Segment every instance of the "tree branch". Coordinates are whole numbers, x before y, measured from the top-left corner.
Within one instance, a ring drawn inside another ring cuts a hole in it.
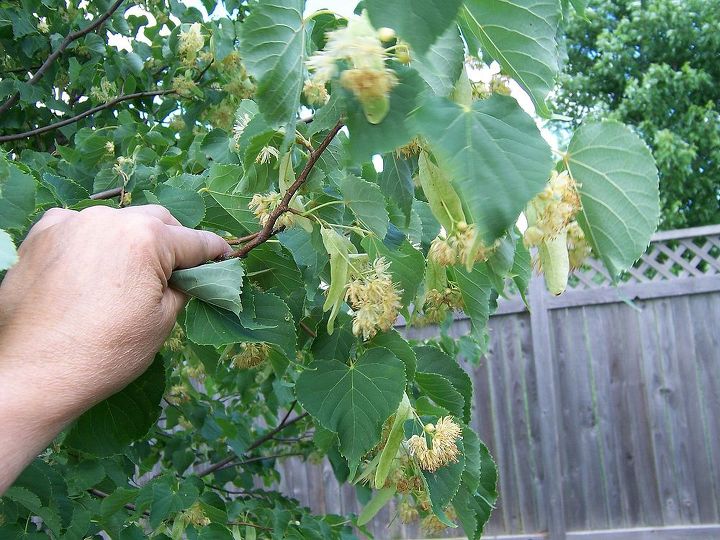
[[[104,104],[92,108],[77,115],[49,125],[41,127],[22,133],[10,135],[0,136],[0,143],[8,142],[22,139],[42,134],[65,126],[71,124],[100,111],[111,108],[119,103],[130,100],[170,94],[176,91],[172,89],[159,90],[144,92],[139,92],[120,96]]]
[[[273,436],[294,424],[304,418],[308,416],[307,412],[301,414],[289,421],[287,421],[290,412],[294,406],[294,402],[292,408],[286,413],[285,417],[278,426],[259,438],[249,446],[246,452],[250,452],[263,444],[274,437]],[[234,461],[238,456],[234,454],[224,458],[220,461],[210,465],[197,473],[197,477],[203,477],[223,468]]]
[[[104,200],[113,198],[122,194],[123,188],[117,187],[119,188],[114,188],[100,192],[92,194],[88,197],[92,200]]]
[[[307,179],[314,166],[324,151],[343,126],[343,122],[339,121],[330,131],[321,143],[310,155],[307,163],[299,175],[286,192],[277,208],[271,212],[265,225],[254,238],[232,253],[227,258],[239,257],[240,258],[244,257],[254,248],[268,240],[273,234],[275,224],[281,215],[285,212],[289,211],[289,204],[292,198]]]
[[[66,36],[58,47],[45,61],[27,83],[29,85],[33,85],[41,79],[55,60],[63,53],[72,42],[95,30],[103,24],[118,8],[125,0],[116,0],[108,9],[108,10],[91,24],[85,28],[71,33]],[[0,107],[0,116],[19,101],[19,92],[12,96],[4,103]]]

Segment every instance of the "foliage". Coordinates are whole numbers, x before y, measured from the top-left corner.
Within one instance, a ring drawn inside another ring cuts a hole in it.
[[[427,530],[461,526],[469,538],[479,538],[497,499],[497,470],[488,450],[472,429],[473,387],[459,360],[478,362],[485,345],[487,321],[508,281],[525,293],[531,270],[530,246],[537,246],[553,292],[563,290],[569,266],[593,250],[615,275],[638,258],[655,227],[658,213],[657,175],[647,147],[627,127],[613,121],[583,125],[557,163],[533,120],[502,88],[470,81],[463,63],[465,42],[471,55],[492,58],[531,95],[539,115],[548,116],[547,97],[560,66],[561,0],[504,4],[483,0],[380,3],[367,0],[367,13],[346,19],[327,11],[306,14],[303,0],[202,1],[212,17],[174,0],[96,1],[79,4],[41,0],[0,4],[0,259],[0,271],[15,263],[15,247],[42,213],[55,205],[79,210],[95,204],[122,206],[153,203],[167,206],[184,225],[217,231],[238,247],[230,259],[176,272],[170,283],[193,297],[151,368],[125,389],[86,413],[28,468],[0,502],[0,537],[84,538],[104,532],[112,538],[351,538],[395,496],[401,520],[421,519]],[[376,491],[360,516],[314,516],[273,488],[279,479],[274,463],[287,456],[330,460],[338,480]],[[408,324],[443,324],[461,310],[472,320],[472,336],[411,344],[393,326],[400,314]],[[531,226],[521,239],[514,225],[523,210]],[[371,163],[378,153],[383,158],[381,173]]]
[[[720,217],[720,90],[717,85],[720,75],[717,59],[720,53],[720,0],[649,0],[641,2],[630,0],[592,0],[582,16],[571,13],[567,27],[567,68],[561,79],[556,101],[558,112],[570,115],[574,127],[582,120],[609,117],[633,126],[651,148],[659,167],[662,213],[660,227],[667,229],[719,223]]]

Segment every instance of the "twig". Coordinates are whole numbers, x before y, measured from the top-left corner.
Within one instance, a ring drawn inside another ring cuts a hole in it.
[[[308,326],[304,321],[300,321],[299,325],[308,335],[314,338],[317,337],[317,333]]]
[[[237,521],[233,522],[229,522],[227,525],[249,526],[258,529],[268,531],[272,531],[273,529],[271,528],[258,525],[246,522],[240,521]]]
[[[252,463],[262,461],[281,458],[284,457],[301,456],[305,454],[298,452],[292,452],[290,453],[278,454],[266,456],[260,456],[252,458],[238,462],[230,462],[224,465],[216,470],[222,470],[233,467],[237,466],[241,466]]]
[[[47,71],[52,63],[62,54],[72,42],[82,37],[100,27],[117,9],[125,0],[116,0],[108,9],[108,10],[91,24],[85,28],[71,33],[66,36],[55,51],[50,55],[26,84],[33,85],[39,81]],[[0,116],[16,104],[20,95],[18,91],[4,102],[0,107]]]
[[[86,490],[92,495],[99,498],[107,498],[109,495],[103,491],[93,488]],[[127,509],[134,512],[137,509],[135,505],[131,503],[128,503],[123,506]],[[146,517],[150,515],[147,511],[143,513]]]
[[[144,92],[139,92],[120,96],[104,104],[97,106],[77,115],[55,123],[22,133],[10,135],[0,136],[0,143],[8,142],[22,139],[45,133],[68,125],[103,110],[108,109],[124,101],[175,93],[174,89],[168,89],[164,90],[160,90]]]
[[[258,439],[247,448],[246,452],[250,452],[263,444],[274,437],[273,436],[304,418],[308,416],[307,412],[297,416],[291,420],[287,421],[288,413],[278,426]],[[237,459],[237,455],[232,455],[226,457],[220,461],[210,465],[197,473],[197,477],[203,477],[223,468]]]
[[[89,198],[92,200],[104,200],[113,198],[122,194],[123,188],[119,187],[110,189],[90,195]]]
[[[310,154],[308,161],[303,169],[292,185],[288,188],[279,205],[271,212],[265,225],[259,232],[256,237],[248,242],[228,256],[228,258],[238,257],[240,258],[244,257],[253,249],[266,241],[272,236],[275,225],[280,216],[285,212],[289,210],[289,204],[292,198],[307,179],[314,166],[324,151],[343,126],[342,121],[339,121],[330,131],[314,152]]]

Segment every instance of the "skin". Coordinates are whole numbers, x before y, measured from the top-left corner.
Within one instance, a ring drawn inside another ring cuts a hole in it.
[[[31,230],[19,249],[19,262],[9,270],[0,288],[0,496],[27,464],[51,442],[65,426],[95,404],[120,390],[145,371],[171,330],[186,300],[185,295],[168,287],[168,279],[174,269],[192,267],[230,252],[231,248],[223,239],[213,233],[185,228],[162,206],[150,205],[120,209],[94,207],[79,212],[62,209],[50,209]]]

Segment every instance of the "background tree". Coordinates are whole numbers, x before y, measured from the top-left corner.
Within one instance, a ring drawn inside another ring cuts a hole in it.
[[[633,126],[653,150],[660,172],[662,214],[660,226],[666,229],[720,223],[720,62],[720,0],[591,0],[583,16],[572,12],[567,28],[567,64],[556,99],[558,112],[571,116],[575,126],[585,118],[612,117]]]
[[[349,538],[395,496],[401,520],[421,519],[428,531],[460,525],[469,538],[478,539],[497,499],[495,463],[472,426],[473,388],[458,360],[479,361],[485,344],[487,321],[510,280],[524,294],[532,267],[527,245],[536,247],[549,288],[558,295],[590,247],[615,276],[641,256],[658,221],[657,171],[646,145],[619,122],[593,122],[575,131],[566,152],[554,156],[533,120],[499,84],[473,87],[464,68],[465,42],[476,57],[493,58],[528,91],[539,115],[550,116],[547,98],[560,69],[561,0],[364,2],[367,12],[347,19],[326,10],[306,14],[304,0],[202,1],[210,16],[175,0],[105,1],[24,0],[0,4],[0,272],[15,263],[15,246],[48,207],[128,206],[152,203],[165,205],[185,226],[215,230],[238,248],[228,259],[174,272],[170,284],[193,296],[151,368],[125,389],[86,412],[19,477],[0,502],[0,538],[82,538],[106,533],[113,538]],[[360,516],[314,516],[269,486],[279,479],[273,463],[288,456],[329,459],[338,481],[355,484],[366,505]],[[446,336],[424,343],[409,342],[392,327],[400,313],[409,324],[446,323],[461,309],[470,319],[473,333],[458,340]],[[514,227],[523,210],[531,226],[523,239]],[[381,173],[372,164],[376,155],[383,157]]]

